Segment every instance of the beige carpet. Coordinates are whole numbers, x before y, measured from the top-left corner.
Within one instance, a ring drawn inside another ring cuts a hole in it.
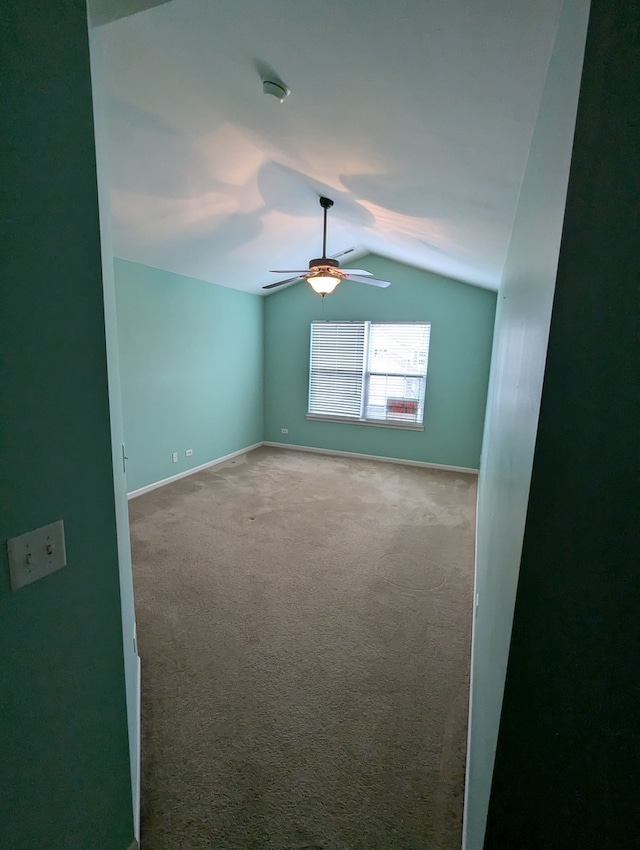
[[[142,850],[312,850],[456,850],[460,848],[468,689],[476,480],[474,476],[369,461],[263,448],[135,499],[130,504],[134,576],[143,681]]]

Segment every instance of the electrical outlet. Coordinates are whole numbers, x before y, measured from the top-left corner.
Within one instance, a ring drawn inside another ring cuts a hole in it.
[[[173,452],[172,455],[172,463],[177,463],[178,461],[178,452]]]
[[[191,457],[193,454],[193,450],[191,449],[187,449],[185,452],[185,456],[187,457]]]
[[[288,428],[281,428],[281,433],[284,434],[288,434]]]

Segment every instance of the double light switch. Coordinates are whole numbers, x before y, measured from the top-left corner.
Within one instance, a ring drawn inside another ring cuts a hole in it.
[[[13,538],[7,541],[11,582],[11,586],[14,591],[39,579],[61,568],[66,565],[66,557],[63,520],[60,520]]]

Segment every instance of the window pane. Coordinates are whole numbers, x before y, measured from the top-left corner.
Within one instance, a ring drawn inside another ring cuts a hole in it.
[[[408,374],[425,375],[428,354],[429,332],[429,325],[425,323],[371,323],[369,346],[369,371],[375,373]]]
[[[424,402],[430,331],[429,323],[371,323],[369,338],[369,354],[366,378],[366,398],[365,419],[400,423],[423,424]]]
[[[365,418],[386,421],[421,423],[423,418],[424,392],[424,378],[378,375],[369,375],[367,404]]]

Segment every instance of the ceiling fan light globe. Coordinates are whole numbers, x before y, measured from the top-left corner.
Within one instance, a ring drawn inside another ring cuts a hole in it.
[[[318,294],[324,295],[332,293],[340,282],[341,278],[337,276],[326,274],[310,275],[307,279],[313,290]]]

